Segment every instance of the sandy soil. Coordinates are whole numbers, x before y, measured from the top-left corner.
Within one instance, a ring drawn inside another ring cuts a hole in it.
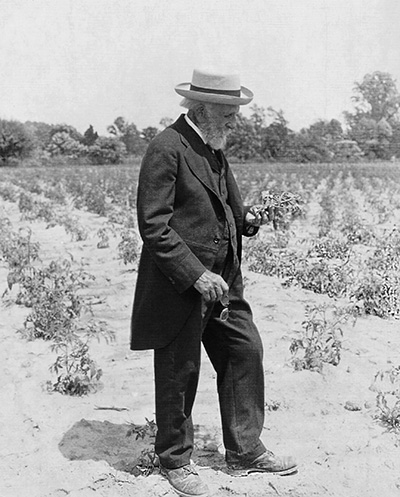
[[[44,223],[32,222],[33,240],[40,242],[42,263],[71,255],[96,277],[90,288],[95,318],[107,321],[116,334],[116,341],[110,344],[92,343],[91,354],[103,371],[103,386],[98,392],[79,398],[47,393],[45,383],[55,378],[48,369],[55,359],[48,343],[40,340],[27,342],[18,333],[29,310],[11,303],[11,295],[1,302],[0,343],[1,404],[0,417],[0,497],[91,497],[150,497],[175,495],[157,471],[149,477],[131,474],[141,452],[151,447],[152,438],[137,439],[132,428],[154,418],[152,360],[151,351],[131,352],[128,345],[130,311],[136,275],[134,270],[117,259],[116,240],[111,240],[110,248],[98,249],[96,231],[106,221],[94,215],[81,213],[80,218],[91,233],[86,241],[73,243],[62,227],[46,228]],[[376,393],[371,386],[377,371],[399,364],[400,337],[398,321],[386,321],[371,317],[359,319],[354,327],[345,325],[342,360],[338,366],[325,366],[322,374],[308,371],[295,372],[290,362],[289,344],[304,320],[305,305],[325,302],[327,298],[297,289],[283,289],[278,279],[255,274],[244,268],[247,298],[252,304],[255,319],[265,345],[266,417],[263,438],[265,445],[278,454],[292,454],[299,462],[299,473],[289,477],[258,475],[235,479],[225,472],[214,373],[205,355],[194,415],[196,426],[196,449],[194,459],[203,478],[215,496],[279,496],[306,497],[317,496],[364,497],[380,495],[387,497],[400,495],[400,439],[398,434],[389,431],[374,418]],[[1,202],[0,215],[9,217],[15,227],[22,224],[15,204]],[[7,267],[3,263],[0,268],[0,292],[6,289]]]

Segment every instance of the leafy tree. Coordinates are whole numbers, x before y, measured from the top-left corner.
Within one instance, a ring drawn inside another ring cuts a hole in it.
[[[23,124],[17,121],[0,120],[0,163],[7,164],[12,159],[21,159],[29,156],[34,147],[34,137],[27,127]]]
[[[55,134],[60,133],[64,133],[70,136],[70,138],[80,143],[83,143],[84,139],[83,135],[78,131],[73,126],[65,124],[55,124],[57,125],[52,125],[52,128],[50,134],[50,140]]]
[[[146,143],[150,143],[150,142],[159,132],[158,128],[150,126],[145,128],[144,128],[141,133],[141,137],[143,138]]]
[[[290,147],[290,144],[293,140],[294,132],[288,128],[288,122],[285,118],[282,110],[276,111],[272,107],[268,107],[268,114],[272,120],[271,124],[261,130],[262,138],[261,150],[263,156],[275,159],[285,158]]]
[[[252,113],[250,117],[251,122],[252,122],[257,133],[261,134],[262,129],[265,128],[266,124],[266,119],[265,110],[264,108],[257,105],[258,104],[253,104],[250,108],[250,109]]]
[[[315,135],[308,128],[303,128],[300,132],[295,134],[292,138],[289,148],[286,153],[286,157],[297,162],[324,162],[332,160],[333,155],[323,138]]]
[[[393,141],[398,139],[397,134],[393,132],[393,128],[397,128],[397,124],[399,121],[400,95],[397,89],[395,81],[390,74],[378,71],[376,71],[371,74],[366,74],[361,83],[355,83],[353,100],[355,104],[355,113],[346,112],[344,113],[348,126],[348,137],[358,143],[365,156],[373,158],[387,159],[391,157],[393,149],[397,149],[396,143]]]
[[[43,150],[47,147],[51,139],[53,127],[52,125],[42,122],[37,122],[27,121],[25,124],[26,127],[32,135],[35,143],[35,148]]]
[[[129,155],[141,155],[145,150],[147,145],[145,141],[140,135],[139,131],[134,123],[130,123],[125,120],[125,118],[120,116],[115,119],[113,124],[107,127],[107,131],[112,135],[119,139],[125,144],[126,150]]]
[[[389,73],[376,71],[371,74],[366,74],[361,83],[355,82],[353,101],[355,102],[356,114],[365,117],[369,117],[378,123],[382,119],[390,120],[396,116],[400,108],[400,96],[395,81]]]
[[[58,131],[52,134],[50,141],[46,148],[47,151],[53,156],[62,155],[68,157],[72,159],[76,159],[83,156],[87,154],[87,148],[84,144],[79,141],[75,139],[66,131]]]
[[[171,125],[173,123],[173,119],[169,117],[163,117],[160,121],[159,123],[162,127],[164,129]]]
[[[343,140],[343,131],[341,123],[337,119],[333,119],[329,121],[325,120],[319,120],[308,128],[310,133],[314,136],[319,137],[326,141],[329,146],[339,140]]]
[[[307,128],[303,128],[300,132],[293,136],[291,146],[289,147],[292,160],[303,162],[329,162],[335,158],[335,154],[340,152],[342,160],[343,158],[343,147],[336,145],[343,141],[344,134],[341,123],[335,119],[329,120],[319,120],[311,125]],[[347,154],[352,150],[350,146],[345,149]]]
[[[122,162],[126,154],[126,148],[124,143],[120,140],[116,138],[108,137],[99,137],[96,141],[92,146],[88,148],[88,157],[91,162],[95,164],[116,164]]]
[[[344,140],[339,140],[334,143],[332,148],[334,155],[334,159],[340,161],[358,161],[363,155],[363,153],[355,140],[343,139]]]
[[[113,124],[112,124],[107,127],[107,131],[111,134],[115,136],[120,137],[127,133],[129,126],[124,117],[120,116],[114,120]]]
[[[95,132],[93,127],[91,124],[88,129],[85,132],[83,136],[83,141],[84,145],[90,146],[94,144],[98,138],[99,137],[97,132]]]
[[[226,148],[226,154],[242,161],[260,158],[260,153],[261,137],[255,125],[254,119],[245,117],[240,112],[237,117],[235,128],[228,137]]]
[[[389,147],[389,152],[390,158],[395,157],[400,157],[400,121],[399,121],[392,123],[391,127],[392,129],[392,134]]]
[[[392,126],[384,119],[382,119],[378,122],[371,118],[365,117],[361,117],[357,122],[353,123],[348,132],[349,138],[356,141],[359,145],[364,155],[372,159],[376,158],[387,159],[390,157],[391,145],[391,140],[393,133]]]

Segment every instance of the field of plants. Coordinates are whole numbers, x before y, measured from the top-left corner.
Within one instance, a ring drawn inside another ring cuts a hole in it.
[[[225,473],[213,372],[205,357],[196,410],[197,440],[196,461],[215,495],[260,497],[266,495],[316,496],[397,495],[400,488],[400,330],[400,164],[392,162],[347,164],[236,164],[232,166],[246,204],[260,204],[274,195],[296,198],[296,208],[282,209],[271,224],[262,227],[258,236],[244,240],[244,269],[246,292],[264,343],[267,396],[265,437],[274,452],[288,452],[298,457],[301,469],[296,477],[275,479],[256,475],[250,479],[233,479]],[[4,481],[1,496],[17,496],[34,472],[39,479],[31,494],[39,497],[81,496],[170,495],[168,485],[159,477],[152,444],[156,428],[154,419],[151,352],[129,352],[129,321],[140,242],[136,226],[135,203],[139,162],[126,165],[42,168],[0,168],[0,228],[1,354],[3,375],[2,398],[8,407],[0,422],[5,432],[1,441]]]

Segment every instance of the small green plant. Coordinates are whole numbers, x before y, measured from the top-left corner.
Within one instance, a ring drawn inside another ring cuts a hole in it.
[[[313,240],[312,245],[308,252],[307,257],[316,257],[328,259],[337,259],[346,260],[349,258],[351,251],[351,245],[346,241],[340,240],[330,235]]]
[[[249,270],[269,276],[276,276],[283,279],[282,284],[285,288],[296,285],[319,294],[326,294],[331,297],[340,297],[346,295],[351,285],[354,271],[348,264],[349,259],[341,260],[345,256],[347,245],[341,246],[342,251],[337,253],[338,258],[330,260],[326,257],[328,249],[333,256],[334,246],[320,246],[307,253],[302,253],[298,250],[279,248],[275,248],[263,241],[257,240],[255,242],[247,245],[245,256],[249,264]],[[313,257],[309,255],[314,255],[317,250],[320,255]]]
[[[55,212],[55,204],[48,200],[42,200],[27,192],[21,191],[18,204],[20,210],[22,214],[22,218],[26,220],[43,220],[49,223],[54,222]]]
[[[100,239],[97,244],[97,248],[101,249],[104,248],[108,248],[109,246],[109,230],[105,227],[103,227],[98,229],[97,234]]]
[[[321,212],[318,224],[319,228],[319,236],[322,237],[329,235],[333,227],[337,221],[338,214],[337,201],[333,197],[330,191],[328,189],[322,193],[320,202]]]
[[[58,204],[66,204],[68,201],[68,197],[67,192],[63,183],[56,183],[56,185],[54,186],[46,185],[46,190],[44,191],[44,195],[51,200],[55,201]]]
[[[358,217],[356,214],[347,212],[346,217],[343,223],[340,228],[341,233],[346,237],[350,244],[354,244],[371,245],[375,238],[375,235],[372,229],[364,224]]]
[[[345,264],[346,262],[340,264],[328,262],[325,258],[316,258],[314,261],[304,257],[299,259],[294,268],[294,272],[284,281],[283,286],[287,287],[294,284],[298,285],[302,288],[320,294],[326,294],[330,297],[340,297],[345,295],[350,285],[353,272],[352,268]]]
[[[102,371],[97,365],[95,361],[89,356],[89,342],[95,338],[98,340],[102,337],[108,342],[114,339],[114,333],[108,329],[107,324],[101,321],[91,321],[84,326],[77,327],[76,323],[66,328],[59,329],[57,334],[53,338],[54,342],[51,347],[52,352],[57,353],[57,357],[50,370],[58,376],[56,382],[47,382],[48,391],[53,391],[72,396],[82,396],[94,391],[98,388],[100,379],[102,375]]]
[[[148,476],[154,472],[155,468],[159,466],[158,457],[155,452],[154,441],[157,431],[157,426],[154,420],[150,420],[146,418],[146,425],[139,425],[131,424],[126,436],[135,435],[136,439],[143,439],[147,436],[152,439],[151,448],[146,448],[142,450],[135,468],[141,475]]]
[[[245,248],[245,257],[249,264],[249,270],[258,273],[264,274],[268,276],[276,276],[282,278],[290,277],[295,274],[297,264],[301,255],[296,251],[279,246],[279,244],[268,241],[261,240],[256,238],[254,241],[250,239]]]
[[[279,192],[274,192],[266,190],[261,193],[261,198],[262,204],[254,210],[259,211],[264,211],[271,220],[272,218],[272,223],[275,230],[280,229],[288,230],[291,220],[302,215],[302,206],[303,202],[300,195],[285,191]]]
[[[46,267],[40,268],[30,267],[29,271],[25,271],[20,279],[21,290],[18,297],[19,302],[32,308],[24,323],[24,327],[20,332],[24,337],[31,340],[39,338],[52,341],[51,350],[58,354],[56,359],[50,370],[57,375],[57,382],[47,382],[48,390],[70,395],[84,396],[97,388],[102,372],[93,359],[89,356],[89,342],[94,338],[104,337],[107,341],[114,338],[114,334],[107,327],[105,322],[90,321],[83,325],[77,322],[83,310],[91,310],[86,306],[83,298],[78,291],[87,285],[87,281],[94,278],[81,269],[73,270],[69,260],[62,261],[53,261]]]
[[[106,213],[106,194],[103,188],[99,185],[95,185],[87,183],[83,186],[82,191],[79,192],[79,196],[75,196],[75,203],[77,208],[85,208],[89,211],[97,214],[103,217]]]
[[[142,476],[148,476],[152,474],[159,465],[158,461],[158,457],[155,452],[154,448],[150,449],[142,449],[138,462],[136,467]]]
[[[396,318],[400,318],[400,234],[397,228],[385,234],[384,239],[380,240],[373,253],[365,263],[362,277],[358,279],[351,296],[355,301],[355,305],[366,314],[375,315],[379,317],[386,318],[392,317]]]
[[[31,242],[32,232],[29,227],[19,229],[18,232],[14,232],[11,224],[8,219],[2,219],[0,222],[0,256],[7,262],[10,271],[22,272],[24,268],[29,267],[33,262],[39,258],[39,252],[40,244]]]
[[[18,205],[20,211],[23,212],[28,212],[33,211],[34,203],[33,196],[28,193],[22,190],[19,196]]]
[[[25,280],[32,271],[32,263],[39,259],[39,243],[31,241],[32,233],[31,228],[20,228],[17,233],[13,231],[11,223],[7,218],[0,220],[0,257],[7,262],[9,272],[7,276],[8,290],[3,294],[5,295],[7,291],[12,289],[15,284],[19,284],[21,288]]]
[[[1,197],[5,200],[12,202],[16,202],[18,199],[18,191],[19,193],[18,187],[17,187],[11,183],[6,182],[8,183],[1,183],[0,186],[0,197]]]
[[[386,272],[393,271],[397,272],[400,271],[400,231],[396,228],[389,232],[385,232],[383,237],[378,242],[374,251],[374,252],[367,262],[367,266],[369,269],[377,271],[381,273]]]
[[[342,340],[343,334],[341,326],[349,319],[350,313],[341,311],[334,306],[330,308],[326,304],[313,307],[308,306],[306,309],[306,318],[302,324],[303,330],[301,333],[301,337],[292,339],[289,349],[293,356],[292,361],[295,370],[301,370],[305,369],[313,371],[322,372],[324,362],[336,366],[340,363],[341,356]],[[328,315],[331,309],[331,316]]]
[[[124,228],[121,234],[122,239],[118,245],[118,257],[123,260],[124,264],[133,263],[138,259],[139,255],[139,239],[137,233],[134,229],[130,228]]]
[[[137,425],[132,422],[127,433],[127,436],[135,435],[136,440],[140,439],[144,439],[147,435],[151,437],[155,437],[157,432],[157,426],[154,420],[150,420],[146,417],[146,425]]]
[[[400,432],[400,366],[395,367],[393,366],[390,370],[380,371],[375,375],[374,381],[377,392],[376,400],[376,404],[379,412],[376,418],[385,426],[390,430]]]
[[[360,314],[375,315],[382,318],[400,318],[400,279],[399,275],[395,273],[389,274],[381,274],[373,272],[364,276],[360,281],[350,297],[355,301],[354,306],[358,309]]]
[[[271,411],[276,411],[280,409],[281,407],[281,402],[277,400],[268,400],[265,404],[265,406],[266,410]]]
[[[22,280],[22,290],[19,298],[21,303],[32,307],[32,311],[27,317],[24,324],[24,329],[20,332],[28,339],[42,338],[46,340],[54,339],[58,334],[62,334],[73,326],[74,320],[80,316],[82,310],[87,310],[82,297],[77,291],[86,286],[88,281],[95,278],[81,269],[73,270],[69,260],[62,261],[53,261],[45,268],[32,268],[31,273]]]
[[[60,215],[55,219],[56,223],[63,226],[66,232],[71,235],[71,239],[74,241],[81,241],[86,240],[88,236],[88,232],[86,228],[81,224],[76,216],[71,215],[68,213],[64,213]]]

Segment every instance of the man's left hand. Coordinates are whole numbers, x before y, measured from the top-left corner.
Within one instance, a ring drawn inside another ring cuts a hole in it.
[[[274,207],[269,207],[265,208],[264,206],[258,204],[252,206],[247,213],[245,220],[247,223],[258,227],[269,222],[273,221],[275,217]]]

